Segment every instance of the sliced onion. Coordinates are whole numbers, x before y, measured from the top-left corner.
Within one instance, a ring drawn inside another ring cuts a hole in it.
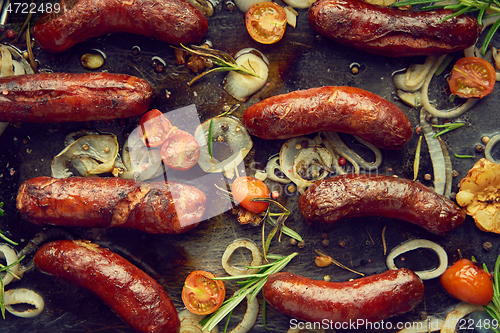
[[[498,164],[500,164],[500,161],[495,160],[492,155],[492,151],[493,149],[497,144],[500,140],[500,134],[499,134],[492,137],[487,144],[485,148],[485,155],[486,159],[493,163]]]
[[[237,276],[257,273],[259,269],[242,269],[234,267],[229,264],[229,259],[237,249],[241,248],[245,248],[251,251],[252,255],[252,263],[248,266],[258,266],[262,264],[262,256],[259,249],[256,244],[252,241],[248,239],[238,239],[229,244],[222,257],[222,265],[224,269],[229,275],[233,276]]]
[[[251,48],[244,48],[240,50],[235,54],[234,58],[236,59],[245,54],[254,54],[260,57],[268,66],[270,65],[270,61],[268,59],[262,52],[257,49],[253,48],[249,47]]]
[[[198,164],[203,171],[212,173],[227,172],[237,167],[243,160],[252,148],[253,144],[251,138],[243,124],[237,118],[225,116],[213,118],[206,121],[196,128],[194,136],[200,147],[200,156],[198,160]],[[213,153],[214,158],[210,156],[208,145],[208,140],[210,125],[212,122]],[[229,151],[223,158],[216,159],[218,156],[217,151]],[[222,143],[216,140],[221,137]]]
[[[93,164],[88,162],[79,164],[80,167],[85,168],[85,166],[93,167],[93,169],[80,170],[85,171],[82,175],[107,173],[113,171],[115,161],[117,157],[119,148],[117,138],[115,135],[88,135],[78,139],[67,147],[56,156],[54,158],[51,165],[52,177],[59,178],[65,178],[70,176],[73,174],[68,169],[68,164],[73,160],[80,156],[84,156],[93,159],[98,163]]]
[[[41,296],[35,292],[31,290],[23,288],[18,289],[12,289],[5,291],[4,295],[4,299],[5,309],[12,314],[19,317],[25,318],[29,318],[34,317],[38,315],[43,311],[44,307],[44,302]],[[28,304],[34,306],[34,308],[30,308],[24,311],[17,311],[11,306],[18,304]]]
[[[234,71],[230,71],[226,77],[224,84],[224,88],[231,96],[240,101],[246,101],[247,98],[262,88],[267,81],[268,75],[268,66],[264,60],[259,56],[253,53],[245,53],[235,59],[237,64],[247,69],[251,69],[258,77],[248,75],[240,74]]]
[[[436,269],[414,272],[423,280],[427,280],[439,277],[446,269],[448,264],[448,258],[445,250],[439,245],[431,241],[424,239],[415,239],[406,242],[398,246],[392,250],[389,254],[386,259],[386,264],[389,269],[394,270],[398,269],[394,261],[398,256],[404,253],[420,248],[427,248],[433,250],[439,256],[440,265]]]
[[[239,8],[238,9],[245,13],[247,12],[252,5],[257,3],[264,2],[264,0],[234,0],[235,5]]]
[[[180,311],[178,315],[180,322],[180,329],[179,333],[219,333],[218,326],[216,326],[210,331],[202,330],[202,326],[199,322],[206,316],[202,315],[198,315],[193,313],[186,309],[187,310]]]
[[[292,181],[288,178],[281,178],[276,175],[275,171],[277,170],[281,171],[281,168],[278,162],[280,157],[279,156],[275,156],[269,160],[266,166],[266,168],[267,178],[274,181],[284,184],[288,184]]]
[[[287,22],[290,25],[294,28],[296,27],[298,13],[290,6],[285,6],[284,9],[286,14]]]
[[[0,244],[0,251],[3,257],[6,261],[6,266],[11,265],[19,259],[17,253],[10,245],[6,244]],[[20,277],[19,264],[15,264],[10,268],[10,272],[2,272],[2,281],[4,286],[5,286],[12,282],[15,276]],[[11,274],[16,274],[14,275]]]
[[[417,108],[421,106],[421,102],[420,101],[421,97],[421,93],[417,91],[415,92],[408,92],[398,89],[397,92],[397,96],[406,104],[414,108]]]
[[[122,150],[123,162],[127,170],[127,171],[120,175],[123,178],[134,179],[142,181],[158,177],[163,174],[164,170],[162,166],[161,147],[147,147],[137,134],[137,130],[133,130],[127,139]]]
[[[299,193],[303,193],[307,188],[317,181],[323,179],[328,176],[330,167],[334,158],[327,149],[322,147],[309,147],[300,149],[294,159],[292,171],[293,179],[301,179],[304,181],[297,184]],[[301,177],[299,173],[302,169],[308,174],[312,174],[312,178],[307,180]]]
[[[279,158],[281,169],[286,176],[293,182],[296,184],[300,194],[311,184],[300,177],[295,176],[294,169],[295,158],[301,149],[303,142],[308,146],[314,146],[316,142],[306,137],[297,137],[289,140],[284,143],[281,148]]]
[[[201,11],[206,17],[210,17],[213,16],[214,12],[214,7],[212,3],[210,1],[206,0],[186,0]]]
[[[465,103],[458,107],[454,109],[447,111],[438,110],[434,106],[430,104],[429,99],[428,93],[429,85],[435,73],[442,62],[447,55],[443,55],[438,58],[429,71],[423,85],[421,93],[421,100],[422,104],[426,110],[434,116],[440,118],[453,118],[457,117],[461,115],[470,109],[479,99],[477,98],[469,98]]]
[[[285,3],[290,6],[294,8],[305,9],[303,8],[308,8],[317,0],[284,0]]]
[[[454,333],[457,325],[462,318],[475,311],[483,311],[484,307],[480,305],[476,305],[465,302],[461,302],[450,312],[449,312],[445,320],[445,323],[441,329],[441,333]]]
[[[259,304],[257,298],[252,298],[250,294],[246,296],[247,300],[247,309],[241,322],[233,329],[228,333],[245,333],[251,330],[255,324],[258,316],[259,308]],[[238,290],[235,294],[236,295],[238,294]]]

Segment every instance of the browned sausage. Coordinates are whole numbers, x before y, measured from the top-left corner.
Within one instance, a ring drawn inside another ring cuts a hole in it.
[[[410,311],[418,305],[424,298],[424,284],[416,274],[405,268],[397,270],[391,270],[383,273],[361,278],[346,282],[330,282],[313,280],[293,273],[282,272],[271,275],[268,279],[262,290],[265,300],[274,308],[286,315],[309,322],[345,323],[349,325],[354,323],[354,327],[347,326],[343,328],[361,328],[367,324],[375,322]]]
[[[451,19],[443,20],[448,16],[452,14],[452,10],[416,11],[406,11],[390,7],[381,7],[359,0],[318,0],[309,8],[309,22],[315,31],[336,42],[372,53],[392,57],[445,54],[465,49],[475,44],[481,31],[481,27],[473,16],[462,15]]]
[[[194,228],[202,221],[206,208],[206,195],[196,188],[191,186],[175,182],[138,183],[134,180],[117,178],[83,177],[73,177],[61,179],[46,177],[32,178],[22,184],[19,189],[17,199],[17,206],[22,218],[30,222],[42,225],[52,225],[78,227],[119,227],[136,229],[155,234],[177,234],[185,232]]]
[[[34,264],[41,271],[62,280],[88,289],[98,296],[126,323],[138,332],[150,333],[155,332],[180,332],[180,323],[175,306],[162,286],[154,279],[122,257],[108,249],[100,247],[96,244],[80,240],[63,240],[48,243],[42,246],[36,253],[34,257]]]
[[[176,45],[200,42],[208,29],[208,21],[202,12],[185,0],[134,0],[130,1],[116,0],[66,0],[61,2],[59,11],[54,10],[50,13],[43,14],[37,21],[33,29],[33,36],[42,48],[52,53],[56,53],[64,51],[76,44],[92,38],[110,33],[125,32],[151,37]]]
[[[433,190],[420,183],[405,179],[381,175],[348,174],[337,176],[317,182],[307,189],[299,198],[299,207],[302,215],[306,221],[315,221],[327,223],[333,223],[344,218],[366,216],[379,216],[398,219],[415,224],[435,234],[443,234],[461,225],[465,219],[465,214],[463,210],[446,197],[437,193]]]
[[[39,122],[37,123],[107,120],[132,117],[140,115],[148,110],[153,96],[153,90],[151,86],[146,80],[132,76],[122,74],[100,73],[82,73],[78,74],[62,73],[42,73],[40,74],[30,74],[0,78],[0,121],[11,122]]]
[[[329,86],[297,91],[268,98],[249,107],[243,114],[242,121],[251,134],[264,139],[284,139],[324,131],[341,132],[357,135],[369,142],[381,148],[388,149],[398,149],[404,146],[412,136],[412,127],[407,117],[397,106],[375,94],[358,88]]]

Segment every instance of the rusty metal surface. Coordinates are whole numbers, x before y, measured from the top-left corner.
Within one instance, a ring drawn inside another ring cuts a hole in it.
[[[209,19],[209,29],[206,39],[212,42],[214,48],[233,54],[245,47],[256,47],[270,59],[269,84],[239,107],[235,115],[239,117],[246,107],[266,97],[295,90],[328,85],[346,85],[366,89],[394,102],[405,112],[413,125],[417,126],[418,110],[409,108],[396,99],[391,77],[394,72],[407,67],[414,59],[392,59],[357,51],[317,36],[308,25],[306,10],[299,10],[297,28],[288,27],[284,39],[273,45],[262,45],[253,41],[245,30],[243,12],[227,10],[220,2],[214,16]],[[369,275],[386,270],[381,233],[385,226],[388,250],[411,238],[427,238],[444,246],[452,263],[457,258],[459,249],[463,257],[474,256],[492,268],[499,251],[498,236],[478,231],[471,218],[467,218],[464,226],[443,237],[430,234],[418,228],[399,221],[380,218],[360,218],[329,225],[306,225],[298,211],[298,194],[281,198],[292,213],[286,224],[304,237],[306,245],[302,250],[290,244],[288,237],[273,241],[270,252],[287,255],[295,251],[300,253],[286,269],[316,279],[329,275],[332,281],[345,281],[358,276],[334,266],[319,268],[314,265],[315,249],[323,251],[348,266]],[[107,55],[105,66],[97,70],[135,75],[147,79],[155,88],[155,98],[151,107],[166,112],[194,103],[201,122],[221,113],[223,107],[239,103],[227,94],[222,87],[224,72],[207,76],[191,87],[186,84],[194,75],[186,68],[175,64],[174,52],[170,45],[148,38],[120,33],[99,37],[78,45],[61,54],[51,55],[36,47],[34,51],[42,69],[60,72],[86,72],[80,64],[79,57],[95,47]],[[244,237],[261,244],[262,228],[239,224],[229,210],[202,222],[196,229],[180,236],[151,235],[130,230],[77,228],[68,230],[77,237],[88,239],[119,253],[156,278],[168,292],[179,310],[183,308],[180,296],[184,279],[190,271],[197,269],[207,270],[219,275],[225,275],[221,265],[221,257],[227,245],[235,239]],[[23,246],[43,228],[22,220],[16,211],[15,200],[18,186],[25,180],[37,176],[49,176],[52,158],[64,148],[63,140],[66,133],[83,128],[96,129],[117,134],[121,146],[129,132],[137,126],[140,118],[103,122],[56,124],[12,124],[1,137],[0,168],[0,201],[5,202],[5,216],[0,218],[0,229]],[[132,332],[100,299],[87,291],[60,281],[36,271],[26,272],[22,280],[7,286],[32,288],[43,296],[47,306],[41,315],[32,319],[23,319],[7,314],[0,326],[2,332]],[[459,120],[465,121],[467,126],[443,136],[451,154],[475,154],[474,149],[484,135],[492,136],[498,132],[498,88]],[[393,323],[420,319],[421,313],[438,314],[457,302],[443,291],[437,280],[426,281],[426,299],[411,313],[391,319]],[[412,178],[412,167],[417,139],[415,134],[403,150],[392,152],[384,151],[384,161],[378,173]],[[264,168],[267,159],[278,152],[283,141],[268,142],[253,137],[255,156],[245,164],[249,173]],[[271,332],[286,332],[290,325],[290,319],[267,306],[267,325]],[[428,253],[418,251],[399,264],[414,269],[429,268],[434,264],[432,256],[426,260]],[[459,175],[453,179],[453,191],[457,192],[457,185],[481,154],[472,159],[459,159],[452,157],[453,168]],[[431,187],[433,182],[424,180],[424,173],[432,173],[432,166],[424,143],[421,170],[418,179]],[[151,64],[153,56],[161,57],[168,65],[163,73],[156,73]],[[230,321],[233,327],[242,316],[244,308],[238,308]],[[354,61],[361,65],[361,72],[354,76],[348,68]],[[260,312],[254,332],[266,332]],[[227,282],[228,295],[232,295],[237,285]],[[482,245],[487,240],[494,245],[490,251],[483,250]],[[133,46],[139,46],[142,50],[137,56],[132,53]],[[433,90],[440,94],[442,86]],[[222,177],[215,174],[214,182]]]

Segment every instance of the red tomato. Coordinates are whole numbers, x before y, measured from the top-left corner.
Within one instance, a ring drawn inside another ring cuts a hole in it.
[[[221,280],[212,280],[216,277],[212,273],[203,271],[192,271],[186,279],[181,295],[183,303],[190,312],[201,315],[207,315],[217,310],[222,304],[225,297],[225,286]]]
[[[492,275],[487,272],[477,263],[475,263],[467,259],[461,259],[445,271],[440,277],[440,281],[445,290],[451,295],[459,300],[474,304],[483,305],[487,305],[491,300],[493,296],[493,290]]]
[[[158,109],[154,109],[149,111],[142,116],[140,120],[139,127],[137,132],[139,136],[148,147],[156,147],[161,145],[166,139],[172,127],[170,122]]]
[[[260,213],[266,210],[270,203],[265,202],[261,202],[251,201],[251,199],[258,198],[269,198],[270,193],[267,187],[263,182],[252,177],[243,177],[245,176],[236,178],[232,185],[232,194],[236,201],[242,206],[248,210],[255,213]]]
[[[458,60],[453,67],[449,81],[450,90],[452,94],[456,95],[463,98],[482,98],[492,92],[493,90],[496,79],[495,69],[489,62],[481,58],[473,57],[465,57]]]
[[[161,156],[165,165],[176,170],[188,170],[196,164],[200,155],[200,149],[198,143],[194,137],[194,136],[187,132],[177,129],[171,132],[167,139],[163,144],[161,148]]]
[[[251,37],[256,41],[263,44],[272,44],[282,39],[286,29],[287,20],[285,10],[279,4],[272,2],[260,2],[262,3],[257,3],[251,6],[245,15],[246,28]]]

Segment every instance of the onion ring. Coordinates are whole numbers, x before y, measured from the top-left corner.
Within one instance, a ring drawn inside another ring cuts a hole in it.
[[[229,275],[233,276],[237,276],[257,273],[259,269],[241,269],[234,267],[229,264],[229,260],[232,255],[236,249],[241,248],[246,248],[251,251],[252,255],[252,261],[250,266],[258,266],[262,264],[262,257],[259,249],[256,244],[252,241],[248,239],[238,239],[229,244],[222,257],[222,265],[224,269]]]
[[[5,309],[12,314],[19,317],[25,318],[29,318],[34,317],[38,315],[43,311],[44,307],[44,302],[41,296],[35,292],[31,290],[23,288],[18,289],[12,289],[5,291],[4,295],[4,299]],[[36,308],[32,308],[22,311],[17,311],[11,306],[16,304],[29,304],[34,306]]]
[[[389,254],[386,259],[386,264],[389,269],[394,270],[398,269],[394,261],[396,257],[404,253],[420,248],[428,248],[436,252],[439,258],[440,263],[439,267],[435,269],[415,272],[422,280],[427,280],[432,279],[438,277],[446,270],[448,263],[448,258],[446,253],[444,249],[438,244],[428,240],[424,239],[415,239],[404,243],[398,246],[392,250]]]
[[[281,178],[279,177],[275,174],[275,170],[277,170],[281,171],[281,168],[278,162],[280,158],[279,156],[274,156],[276,157],[271,158],[266,165],[266,168],[267,178],[271,180],[285,184],[287,184],[291,182],[291,180],[285,176],[285,178]]]
[[[219,331],[218,326],[216,326],[210,331],[202,331],[202,326],[199,322],[206,316],[202,315],[199,315],[192,313],[188,309],[181,311],[178,314],[181,325],[179,333],[218,333]]]
[[[487,144],[485,148],[485,157],[491,162],[496,164],[500,164],[500,161],[494,159],[492,155],[492,150],[495,145],[500,141],[500,134],[496,134],[498,135],[493,136]]]
[[[255,324],[258,316],[259,308],[259,302],[254,297],[253,300],[250,294],[246,296],[247,300],[247,309],[241,322],[233,329],[228,333],[245,333],[251,330]],[[238,290],[235,294],[236,295],[238,294]]]
[[[454,333],[457,325],[460,321],[460,319],[472,312],[477,311],[482,311],[485,309],[480,305],[476,305],[465,302],[461,302],[450,312],[449,312],[445,320],[445,322],[441,330],[441,333]]]
[[[19,259],[18,256],[17,252],[10,246],[4,243],[3,243],[1,244],[0,245],[0,251],[5,259],[6,261],[6,266],[8,266],[15,262]],[[8,270],[11,272],[6,272],[4,276],[3,274],[2,281],[4,286],[8,285],[11,281],[12,282],[15,277],[19,277],[18,274],[20,273],[19,268],[19,263],[18,263],[14,265]]]

